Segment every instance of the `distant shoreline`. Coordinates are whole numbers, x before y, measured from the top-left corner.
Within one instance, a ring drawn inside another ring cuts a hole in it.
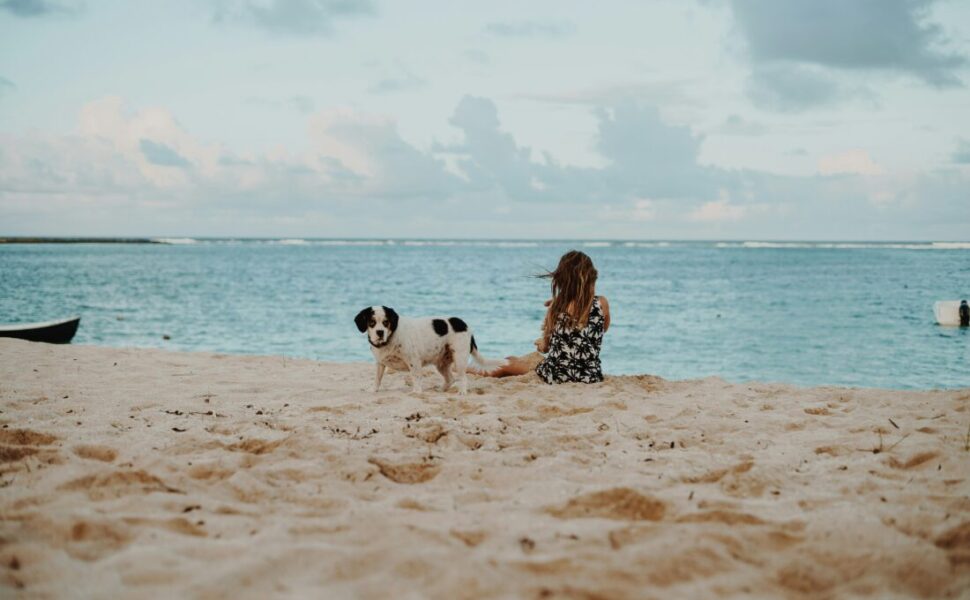
[[[173,236],[129,237],[41,236],[0,236],[0,244],[35,243],[66,243],[166,244],[171,245],[198,243],[226,242],[247,243],[272,242],[288,244],[313,243],[378,243],[387,244],[426,243],[472,244],[494,242],[545,244],[558,243],[582,243],[602,245],[645,244],[689,245],[696,244],[745,244],[753,247],[779,245],[789,246],[806,245],[833,246],[849,244],[856,245],[880,245],[919,244],[945,246],[967,246],[970,240],[821,240],[728,238],[724,239],[637,239],[615,238],[429,238],[425,237],[405,238],[374,237],[370,238],[344,237],[180,237]]]
[[[58,237],[0,237],[0,244],[46,244],[50,243],[65,244],[77,244],[94,243],[103,244],[107,243],[120,244],[157,244],[163,242],[147,238],[108,238]]]

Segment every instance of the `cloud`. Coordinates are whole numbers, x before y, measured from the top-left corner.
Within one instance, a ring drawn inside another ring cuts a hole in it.
[[[873,161],[866,151],[859,149],[853,149],[842,153],[821,157],[818,162],[818,170],[821,175],[853,174],[858,175],[878,175],[884,173],[884,169]]]
[[[731,4],[737,24],[746,39],[752,61],[756,64],[780,61],[798,64],[808,64],[847,70],[862,70],[871,69],[904,72],[936,87],[963,86],[958,74],[969,62],[963,54],[941,50],[948,41],[940,24],[927,22],[933,0],[814,0],[810,2],[779,2],[775,0],[732,0]]]
[[[26,18],[34,18],[50,16],[73,16],[81,12],[81,4],[71,4],[47,0],[2,0],[0,3],[0,10],[3,10],[17,17]]]
[[[396,77],[390,77],[381,80],[369,88],[368,91],[375,94],[383,94],[417,90],[427,86],[427,81],[419,77],[405,68],[401,68],[401,75]]]
[[[550,154],[534,156],[531,148],[519,145],[512,134],[502,129],[495,104],[490,99],[465,96],[449,122],[463,133],[461,142],[448,145],[438,144],[432,150],[457,156],[456,167],[470,188],[483,193],[498,193],[502,198],[517,202],[561,202],[565,199],[588,207],[622,201],[631,206],[626,213],[628,220],[653,221],[661,214],[685,214],[707,202],[716,200],[723,189],[741,189],[758,178],[700,165],[698,159],[703,138],[686,127],[664,123],[656,106],[627,101],[592,109],[598,125],[592,144],[605,163],[601,168],[581,168],[561,164]]]
[[[726,197],[718,200],[706,202],[696,209],[690,212],[687,216],[690,221],[710,222],[738,221],[745,215],[745,208],[742,206],[732,205]]]
[[[218,23],[246,23],[273,34],[301,36],[331,35],[333,31],[333,24],[337,19],[376,15],[376,9],[373,0],[223,0],[217,7],[212,20]]]
[[[952,162],[959,164],[970,164],[970,140],[960,138],[957,142],[956,148],[952,154],[951,157]]]
[[[658,212],[659,205],[652,200],[662,197],[664,205],[679,204],[682,211],[717,197],[718,189],[735,177],[723,171],[697,164],[702,138],[692,133],[689,127],[665,124],[655,106],[629,102],[593,109],[598,123],[593,145],[605,162],[603,168],[582,168],[561,164],[547,152],[535,157],[531,148],[519,145],[512,134],[502,129],[496,106],[490,99],[466,96],[459,104],[449,122],[463,133],[460,143],[435,145],[434,152],[454,154],[456,167],[470,188],[482,193],[498,193],[501,198],[516,202],[563,202],[565,198],[588,207],[600,204],[615,204],[618,200],[628,202],[632,219],[651,220]]]
[[[761,123],[750,121],[736,114],[731,114],[725,120],[714,132],[722,135],[743,136],[758,136],[763,135],[768,132],[768,128]]]
[[[317,154],[316,170],[327,173],[338,191],[359,197],[396,198],[440,198],[455,192],[457,179],[446,172],[444,163],[437,158],[412,146],[400,138],[394,120],[345,110],[330,110],[317,113],[310,120],[309,132],[311,145]],[[336,184],[355,180],[355,185],[349,187]]]
[[[42,224],[41,214],[54,214],[63,228],[90,226],[95,214],[103,220],[102,229],[110,222],[116,232],[137,227],[153,231],[163,222],[225,231],[226,223],[242,223],[259,214],[267,219],[292,219],[309,224],[322,215],[337,214],[348,220],[360,217],[363,202],[387,218],[408,213],[404,203],[418,199],[432,203],[457,189],[457,179],[445,171],[442,161],[402,141],[392,120],[349,111],[322,111],[309,119],[307,135],[309,149],[296,155],[279,149],[261,154],[239,155],[222,145],[202,142],[184,130],[166,110],[155,108],[130,111],[120,98],[108,97],[83,106],[76,134],[57,136],[32,134],[0,136],[0,221],[11,223],[12,214]]]
[[[489,55],[481,49],[472,48],[464,51],[462,54],[465,58],[471,62],[482,65],[488,64],[490,61]]]
[[[652,105],[702,106],[699,102],[685,92],[690,80],[668,80],[664,81],[641,82],[607,85],[549,93],[522,94],[518,97],[533,100],[561,104],[583,105],[600,107],[623,102]]]
[[[650,221],[655,219],[657,211],[654,201],[647,199],[636,199],[634,203],[632,214],[632,218],[636,221]]]
[[[496,105],[487,98],[465,96],[460,101],[449,122],[463,132],[463,142],[449,146],[436,145],[435,150],[458,155],[457,166],[473,189],[480,190],[497,188],[502,190],[508,197],[519,199],[538,198],[549,193],[543,169],[531,162],[531,148],[518,146],[511,135],[501,130]]]
[[[277,109],[290,109],[302,114],[309,114],[314,111],[316,105],[314,99],[308,96],[302,95],[294,95],[286,98],[278,99],[259,97],[250,97],[245,99],[245,102],[249,104]]]
[[[703,138],[684,126],[665,123],[656,107],[629,102],[593,109],[599,126],[591,142],[604,160],[601,168],[573,167],[525,146],[503,127],[497,105],[488,98],[464,97],[450,118],[457,139],[420,149],[401,138],[394,119],[347,109],[321,109],[307,118],[306,140],[298,153],[282,148],[240,155],[222,144],[200,141],[161,108],[129,109],[120,98],[104,98],[82,107],[76,133],[57,136],[38,133],[0,134],[0,220],[10,234],[168,235],[546,237],[813,239],[965,239],[970,223],[966,192],[970,182],[965,169],[955,168],[918,176],[886,173],[862,150],[843,152],[820,160],[820,176],[780,176],[752,170],[726,170],[697,163]],[[860,172],[866,176],[825,176]]]
[[[503,37],[522,37],[533,38],[537,37],[558,38],[576,33],[576,27],[574,23],[563,21],[546,21],[526,20],[524,21],[511,21],[493,22],[486,25],[485,30],[491,34]]]
[[[596,149],[610,162],[603,170],[603,179],[613,186],[622,186],[629,193],[642,197],[687,198],[700,198],[711,195],[716,188],[716,172],[698,165],[697,159],[703,138],[692,133],[690,128],[663,123],[657,107],[627,102],[609,108],[601,108],[596,111],[599,122]]]
[[[304,114],[308,114],[314,111],[315,107],[315,103],[313,99],[307,96],[299,95],[290,96],[286,101],[287,105],[297,111]]]
[[[190,162],[168,146],[148,139],[141,139],[139,143],[139,147],[146,160],[155,165],[182,168],[190,166]]]
[[[749,98],[758,108],[782,112],[794,112],[837,105],[854,100],[876,102],[876,95],[866,86],[858,82],[858,74],[907,75],[935,88],[963,87],[962,75],[970,63],[966,54],[948,48],[949,40],[941,25],[930,21],[933,0],[814,0],[810,2],[780,2],[773,0],[729,0],[737,30],[745,44],[745,55],[752,69],[746,85]]]
[[[862,87],[846,85],[826,70],[815,66],[771,64],[756,66],[747,81],[747,91],[752,103],[761,108],[781,112],[798,112],[813,108],[838,104],[852,98],[862,98],[874,101],[872,94]]]

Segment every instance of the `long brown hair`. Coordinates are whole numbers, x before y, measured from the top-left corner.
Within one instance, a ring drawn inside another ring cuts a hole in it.
[[[580,251],[572,250],[562,256],[556,269],[538,277],[551,279],[552,300],[543,325],[543,336],[547,347],[556,324],[561,315],[566,315],[567,326],[579,330],[586,326],[594,299],[595,285],[598,273],[589,256]]]

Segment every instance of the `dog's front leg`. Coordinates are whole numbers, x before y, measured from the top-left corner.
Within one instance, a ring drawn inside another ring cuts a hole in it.
[[[375,392],[379,391],[383,376],[386,368],[383,363],[377,363],[376,374],[375,378],[374,391]]]
[[[418,393],[422,392],[422,387],[420,377],[421,363],[409,362],[409,370],[412,381],[412,391]]]

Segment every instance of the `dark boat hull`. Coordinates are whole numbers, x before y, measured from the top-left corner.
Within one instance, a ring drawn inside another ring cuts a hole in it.
[[[80,317],[51,322],[16,325],[0,326],[0,337],[16,338],[30,341],[60,344],[69,343],[76,333],[79,325]]]

